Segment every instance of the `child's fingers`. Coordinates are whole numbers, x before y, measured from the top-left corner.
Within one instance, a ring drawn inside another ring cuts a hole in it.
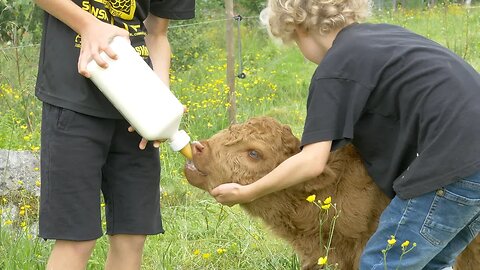
[[[100,53],[96,53],[92,54],[92,56],[93,60],[97,63],[97,65],[103,68],[107,68],[108,67],[108,63],[102,58]]]
[[[139,144],[139,148],[142,150],[144,150],[146,148],[148,141],[145,139],[143,137]]]
[[[158,140],[154,141],[153,145],[155,148],[159,148],[161,144],[165,142],[167,140],[163,139],[165,140]]]
[[[90,74],[88,72],[86,67],[89,60],[86,56],[86,54],[84,50],[82,49],[80,52],[80,53],[77,65],[78,72],[82,75],[88,78],[90,77]]]
[[[118,56],[109,45],[104,51],[108,57],[114,60],[118,59]]]

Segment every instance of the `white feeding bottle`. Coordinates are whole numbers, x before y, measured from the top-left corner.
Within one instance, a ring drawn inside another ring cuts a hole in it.
[[[106,97],[144,139],[151,140],[168,140],[171,147],[174,151],[179,151],[188,159],[192,159],[190,143],[190,138],[184,130],[179,130],[180,122],[184,111],[184,107],[168,88],[135,50],[125,38],[116,36],[109,45],[117,55],[117,60],[110,59],[103,51],[100,56],[108,63],[108,68],[102,68],[93,60],[87,64],[87,69],[90,74],[90,78]]]

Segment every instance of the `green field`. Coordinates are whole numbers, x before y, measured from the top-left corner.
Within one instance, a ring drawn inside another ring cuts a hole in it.
[[[298,261],[290,247],[270,234],[261,222],[247,217],[238,206],[230,208],[219,205],[206,193],[189,186],[183,174],[183,158],[162,145],[162,214],[166,234],[148,237],[144,256],[143,269],[298,269]],[[226,63],[224,21],[214,21],[224,16],[222,11],[210,14],[201,14],[193,23],[213,21],[205,24],[185,25],[174,24],[170,31],[170,37],[174,53],[171,76],[172,91],[190,109],[183,119],[183,127],[194,140],[206,138],[228,126],[227,104]],[[242,62],[246,78],[237,80],[238,121],[241,122],[253,116],[265,115],[274,117],[291,126],[295,134],[300,136],[302,127],[309,81],[315,66],[305,60],[296,48],[276,46],[255,18],[247,18],[241,22]],[[41,113],[40,103],[33,97],[39,46],[35,45],[15,48],[0,45],[0,148],[39,152],[39,137]],[[423,10],[400,10],[396,12],[377,12],[370,21],[397,24],[430,38],[448,47],[480,70],[480,8],[466,9],[460,6],[452,5]],[[3,213],[0,217],[0,269],[10,270],[23,269],[43,269],[49,254],[51,244],[35,237],[30,228],[37,220],[37,199],[21,190],[6,196],[0,196],[0,212],[11,202],[24,209],[24,213],[13,220]],[[99,239],[87,269],[102,269],[108,247],[106,237]]]

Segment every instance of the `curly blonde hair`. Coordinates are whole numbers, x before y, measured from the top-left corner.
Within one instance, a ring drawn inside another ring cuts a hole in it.
[[[261,19],[267,26],[271,34],[275,37],[279,38],[285,43],[289,43],[293,40],[295,27],[299,26],[309,32],[316,32],[320,34],[325,34],[337,29],[339,29],[353,22],[358,22],[367,18],[370,13],[371,4],[369,0],[268,0],[268,5],[266,9],[262,11]]]

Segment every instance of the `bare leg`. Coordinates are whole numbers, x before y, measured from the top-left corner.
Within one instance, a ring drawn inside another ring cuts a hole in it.
[[[96,242],[95,240],[87,241],[76,241],[60,240],[56,240],[48,261],[46,269],[49,270],[65,269],[74,270],[81,270],[85,269],[88,261],[91,255]]]
[[[146,237],[145,235],[133,235],[119,234],[109,236],[110,246],[108,253],[107,260],[105,268],[107,270],[131,270],[140,269],[141,266],[143,249]]]

